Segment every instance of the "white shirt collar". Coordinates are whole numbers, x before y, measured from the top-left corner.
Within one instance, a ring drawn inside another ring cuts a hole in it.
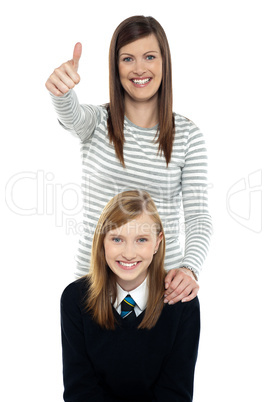
[[[144,311],[147,305],[148,295],[147,276],[144,281],[135,289],[131,291],[126,291],[122,289],[118,283],[117,284],[117,298],[114,304],[114,308],[117,309],[123,300],[126,296],[128,293],[133,298],[136,303],[137,307],[142,311]]]

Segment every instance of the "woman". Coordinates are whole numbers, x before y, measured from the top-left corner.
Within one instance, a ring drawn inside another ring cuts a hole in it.
[[[134,189],[147,190],[155,202],[163,223],[166,237],[166,254],[165,267],[169,271],[165,281],[166,295],[165,302],[174,303],[181,300],[186,301],[192,300],[197,294],[199,288],[197,280],[208,250],[211,228],[211,222],[207,202],[207,160],[205,144],[202,133],[192,122],[172,111],[172,81],[170,52],[165,32],[159,23],[151,17],[135,16],[123,21],[116,29],[111,41],[109,58],[110,70],[110,103],[103,106],[80,105],[73,89],[80,79],[77,72],[82,49],[80,42],[75,45],[73,59],[55,69],[45,85],[50,92],[61,124],[81,140],[81,147],[83,162],[82,186],[84,201],[84,230],[80,238],[77,258],[78,276],[87,273],[90,261],[92,240],[90,235],[93,233],[102,209],[113,196],[125,190]],[[181,224],[178,217],[183,204],[185,223]],[[185,232],[185,248],[180,243],[180,235]]]
[[[172,306],[164,304],[164,276],[165,237],[162,224],[155,205],[148,193],[139,191],[129,191],[117,195],[109,202],[101,215],[93,238],[92,257],[89,274],[73,283],[64,290],[61,300],[62,343],[63,353],[64,400],[80,402],[88,401],[105,402],[131,401],[186,402],[192,401],[194,371],[197,355],[200,326],[199,306],[198,297],[188,303],[177,303]]]

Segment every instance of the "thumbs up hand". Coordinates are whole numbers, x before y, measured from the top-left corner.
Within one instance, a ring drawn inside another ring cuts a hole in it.
[[[72,59],[64,63],[59,67],[54,70],[54,71],[48,79],[46,83],[46,87],[50,92],[56,96],[62,96],[67,93],[70,89],[74,88],[80,81],[80,77],[77,71],[78,71],[79,61],[81,57],[82,51],[82,45],[78,41],[74,48],[73,55]]]

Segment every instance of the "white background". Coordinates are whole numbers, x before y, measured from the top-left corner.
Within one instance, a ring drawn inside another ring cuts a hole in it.
[[[6,200],[1,196],[1,349],[1,401],[55,402],[62,400],[61,349],[60,339],[59,302],[61,293],[66,285],[74,279],[75,255],[81,218],[80,178],[81,174],[80,146],[78,141],[59,126],[44,84],[53,69],[72,57],[73,46],[78,41],[83,42],[83,53],[80,65],[81,84],[76,88],[81,103],[101,104],[108,101],[108,51],[111,35],[116,27],[123,19],[136,14],[152,15],[161,23],[167,34],[172,52],[174,91],[174,110],[192,119],[202,130],[206,139],[209,155],[210,208],[214,223],[214,232],[210,251],[200,279],[200,296],[202,316],[202,332],[195,381],[195,402],[211,402],[262,401],[266,396],[266,274],[266,226],[263,222],[266,199],[266,154],[263,142],[266,135],[266,70],[266,13],[264,1],[228,1],[172,1],[154,2],[100,1],[96,2],[59,0],[40,2],[27,0],[8,2],[1,10],[1,188],[6,191]]]

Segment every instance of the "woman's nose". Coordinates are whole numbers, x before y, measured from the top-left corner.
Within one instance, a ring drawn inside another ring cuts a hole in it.
[[[134,73],[138,75],[138,76],[142,76],[146,71],[146,69],[145,62],[142,60],[137,60],[134,67]]]

